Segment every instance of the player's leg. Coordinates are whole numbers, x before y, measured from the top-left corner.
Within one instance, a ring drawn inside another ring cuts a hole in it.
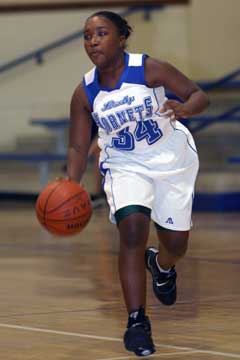
[[[151,208],[151,204],[153,199],[152,182],[148,179],[136,173],[121,171],[113,169],[106,172],[104,186],[110,207],[110,216],[112,221],[117,223],[120,241],[119,262],[119,274],[124,297],[128,313],[128,317],[127,328],[124,335],[124,343],[127,350],[131,351],[140,356],[149,355],[155,351],[151,336],[151,329],[150,322],[145,312],[146,302],[146,273],[144,257],[146,244],[148,239]]]
[[[133,206],[130,205],[117,211],[115,215],[118,225],[120,237],[119,268],[119,272],[121,284],[126,305],[129,314],[127,326],[127,329],[124,335],[124,343],[127,350],[132,351],[138,356],[151,355],[155,350],[151,335],[151,327],[149,319],[145,314],[146,302],[146,273],[144,257],[146,245],[149,233],[150,215],[151,209],[139,205]]]
[[[125,211],[132,208],[133,210],[139,208],[143,212],[135,212],[125,217],[119,222],[118,226],[120,237],[119,266],[119,273],[126,306],[129,313],[140,308],[145,308],[146,304],[146,272],[144,258],[146,245],[149,233],[150,213],[150,209],[138,206],[128,206],[128,207],[118,210],[116,216],[122,215]]]
[[[153,247],[148,248],[145,253],[146,261],[146,266],[153,276],[153,289],[156,296],[164,305],[171,305],[176,302],[177,294],[176,280],[177,276],[175,268],[176,263],[184,256],[187,250],[188,243],[189,231],[176,231],[163,228],[156,224],[158,238],[159,240],[159,248],[157,249]]]
[[[155,224],[156,229],[159,242],[159,253],[157,257],[158,262],[163,270],[167,270],[172,267],[176,265],[176,264],[185,254],[187,250],[188,245],[189,231],[176,231],[167,229],[159,226],[160,225]]]

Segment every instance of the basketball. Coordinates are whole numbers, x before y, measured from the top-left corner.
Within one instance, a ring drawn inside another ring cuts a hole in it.
[[[41,225],[50,233],[61,236],[70,236],[80,232],[87,226],[92,214],[92,209],[89,195],[85,189],[78,183],[72,180],[60,179],[51,182],[42,190],[37,199],[35,208],[37,217]]]

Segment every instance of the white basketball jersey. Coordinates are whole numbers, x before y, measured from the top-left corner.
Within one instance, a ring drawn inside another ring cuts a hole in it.
[[[142,54],[131,54],[125,53],[125,67],[120,79],[115,88],[111,89],[103,87],[99,84],[98,77],[98,70],[94,68],[84,76],[83,81],[84,88],[92,108],[92,116],[99,128],[99,139],[98,143],[101,150],[100,159],[100,170],[104,173],[108,169],[119,167],[133,171],[142,171],[143,162],[150,167],[145,169],[147,173],[153,165],[153,159],[157,156],[164,156],[163,148],[167,140],[174,134],[177,126],[188,138],[189,132],[187,128],[177,121],[171,122],[170,117],[161,115],[158,111],[167,99],[165,95],[165,90],[163,86],[152,88],[148,87],[145,80],[144,67],[144,62],[147,56]],[[177,147],[172,153],[181,151]]]
[[[99,141],[100,149],[109,146],[119,151],[132,151],[135,153],[146,151],[163,141],[173,130],[168,117],[159,116],[159,109],[166,100],[164,87],[150,88],[146,85],[144,73],[144,61],[147,55],[125,53],[125,68],[117,85],[114,89],[105,88],[100,85],[98,79],[98,73],[96,68],[94,68],[84,76],[83,82],[85,90],[92,108],[92,116],[99,128]]]

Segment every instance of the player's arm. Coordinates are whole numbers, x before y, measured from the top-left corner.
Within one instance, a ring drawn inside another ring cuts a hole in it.
[[[90,146],[91,134],[92,123],[91,112],[87,97],[82,85],[81,83],[75,91],[72,97],[70,109],[70,118],[69,141],[68,152],[67,173],[68,177],[78,182],[80,181],[83,175],[87,165],[88,151]]]
[[[163,86],[178,96],[184,103],[174,100],[169,100],[163,105],[162,112],[169,110],[173,110],[176,118],[188,118],[192,116],[200,113],[209,105],[209,101],[207,95],[192,81],[181,72],[169,63],[153,59],[153,58],[146,58],[145,69],[145,76],[148,86],[153,87]]]

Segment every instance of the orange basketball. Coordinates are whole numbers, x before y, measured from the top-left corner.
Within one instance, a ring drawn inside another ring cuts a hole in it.
[[[37,199],[35,208],[37,217],[41,225],[51,233],[61,236],[69,236],[78,233],[84,229],[91,217],[92,213],[92,209],[89,195],[83,187],[78,183],[74,181],[65,179],[59,179],[51,182],[42,190]]]

